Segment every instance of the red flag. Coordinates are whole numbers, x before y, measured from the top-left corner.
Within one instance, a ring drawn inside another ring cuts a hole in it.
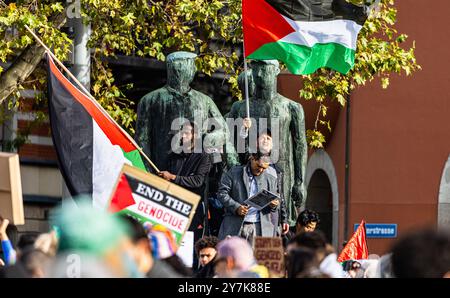
[[[343,262],[350,259],[356,260],[359,259],[368,259],[368,250],[366,240],[366,235],[365,222],[366,221],[362,220],[360,225],[346,245],[342,251],[338,258],[338,262]]]

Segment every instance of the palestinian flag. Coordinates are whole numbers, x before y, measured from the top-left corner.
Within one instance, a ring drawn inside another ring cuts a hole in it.
[[[72,196],[84,194],[92,195],[93,203],[95,207],[104,209],[108,201],[116,181],[124,163],[138,167],[145,170],[140,154],[131,139],[107,113],[100,105],[83,93],[68,80],[58,69],[51,57],[47,53],[48,63],[48,77],[49,115],[53,142],[57,153],[60,171]]]
[[[242,0],[242,6],[245,52],[245,56],[250,59],[260,60],[275,59],[283,61],[292,74],[310,74],[322,67],[328,67],[345,74],[353,67],[357,42],[357,37],[368,15],[368,8],[356,6],[343,0]]]
[[[363,219],[355,232],[342,251],[338,258],[338,262],[343,262],[347,260],[353,260],[368,259],[368,249],[366,241],[366,233],[365,222]]]

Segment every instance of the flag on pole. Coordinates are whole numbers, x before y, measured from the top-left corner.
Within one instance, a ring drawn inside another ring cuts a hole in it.
[[[283,61],[292,74],[310,74],[322,67],[328,67],[345,74],[353,67],[358,35],[369,14],[368,6],[360,7],[341,0],[242,0],[242,7],[245,50],[245,57],[257,60],[275,59]]]
[[[146,170],[137,147],[133,143],[130,138],[110,116],[95,102],[71,83],[59,70],[51,57],[47,53],[48,70],[49,115],[53,142],[57,153],[60,171],[72,196],[83,194],[92,195],[94,207],[105,208],[114,186],[124,163]]]
[[[352,259],[352,260],[367,259],[368,257],[368,249],[366,241],[366,233],[365,222],[363,219],[355,232],[342,251],[338,258],[338,262],[343,262]]]

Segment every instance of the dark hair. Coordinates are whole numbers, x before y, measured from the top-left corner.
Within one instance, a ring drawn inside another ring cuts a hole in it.
[[[49,256],[40,250],[32,248],[29,248],[22,252],[19,262],[18,260],[18,265],[22,267],[26,273],[28,277],[32,277],[38,269],[44,269],[45,267],[51,260],[50,256]]]
[[[392,267],[394,276],[400,278],[442,278],[446,273],[450,272],[450,231],[437,231],[434,229],[426,229],[407,235],[401,239],[393,246],[392,253]]]
[[[263,158],[271,159],[270,158],[270,152],[268,153],[262,153],[258,148],[257,152],[252,153],[251,152],[250,157],[253,157],[255,161],[257,161]]]
[[[195,251],[197,255],[198,255],[201,250],[205,248],[213,248],[215,249],[219,241],[219,240],[217,237],[213,236],[205,236],[197,241],[195,244]]]
[[[268,128],[262,128],[264,129],[260,129],[258,132],[258,140],[260,136],[265,135],[269,135],[267,136],[272,137],[272,134],[270,129]]]
[[[304,247],[300,247],[290,251],[286,258],[286,262],[287,278],[294,278],[300,275],[304,275],[310,271],[314,268],[319,268],[319,263],[315,251],[309,248]]]
[[[312,222],[316,222],[318,224],[320,223],[320,219],[318,213],[314,211],[307,209],[303,211],[298,215],[296,223],[301,225],[302,226],[306,226],[310,223]]]
[[[32,247],[34,244],[38,236],[38,234],[24,234],[20,236],[17,244],[17,248],[20,250],[23,250],[29,247]]]
[[[135,243],[143,239],[148,239],[147,233],[146,232],[143,226],[144,225],[134,218],[128,215],[123,215],[121,214],[120,216],[125,222],[127,224],[131,231],[130,237],[133,243]]]
[[[315,231],[311,232],[305,232],[297,235],[289,241],[289,244],[295,244],[299,247],[306,247],[314,250],[321,249],[326,249],[327,242],[324,234],[320,231]]]

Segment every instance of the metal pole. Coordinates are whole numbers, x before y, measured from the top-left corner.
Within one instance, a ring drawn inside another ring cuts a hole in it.
[[[250,118],[249,98],[248,83],[247,71],[248,71],[247,63],[245,53],[245,44],[243,41],[243,48],[244,68],[244,84],[245,88],[244,89],[246,105],[246,118]],[[249,129],[247,128],[241,130],[241,137],[245,139],[246,138],[247,138],[249,133]]]
[[[248,83],[247,71],[248,71],[247,63],[245,53],[245,45],[243,45],[244,57],[244,73],[245,91],[246,108],[246,112],[247,118],[250,118],[249,98]]]
[[[90,90],[90,65],[91,59],[90,50],[87,46],[87,42],[89,38],[91,33],[91,29],[90,24],[86,25],[82,22],[82,17],[72,19],[75,36],[74,37],[74,64],[71,69],[73,74],[84,87],[88,90]]]
[[[345,183],[344,187],[345,195],[345,211],[344,234],[344,240],[348,240],[349,233],[349,222],[350,196],[349,189],[350,167],[350,126],[351,106],[350,101],[351,97],[350,94],[347,96],[346,119],[346,127],[345,150]]]

